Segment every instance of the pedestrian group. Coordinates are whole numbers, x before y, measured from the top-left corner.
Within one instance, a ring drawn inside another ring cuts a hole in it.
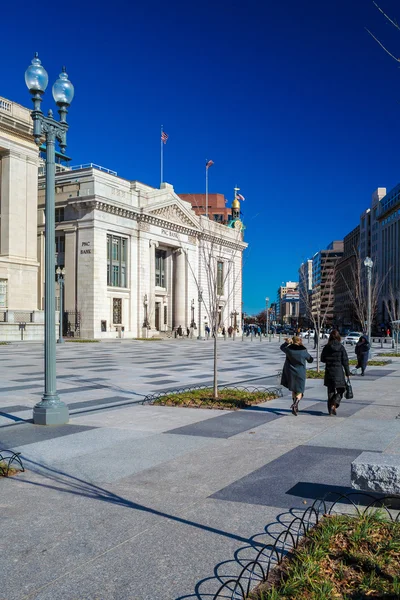
[[[345,393],[348,398],[352,397],[349,362],[347,352],[341,341],[341,336],[336,329],[330,333],[328,341],[321,352],[321,362],[325,363],[324,385],[327,389],[327,400],[328,412],[330,416],[335,416]],[[301,337],[295,336],[291,338],[287,338],[281,349],[286,356],[282,374],[281,384],[292,392],[292,402],[291,409],[293,414],[297,417],[300,401],[304,396],[306,377],[306,363],[313,363],[313,358],[303,344]],[[356,345],[357,367],[361,369],[361,375],[364,375],[367,366],[370,347],[367,336],[362,335]]]

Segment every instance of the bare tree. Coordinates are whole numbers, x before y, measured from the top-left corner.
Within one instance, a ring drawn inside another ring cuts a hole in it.
[[[361,327],[363,333],[366,333],[366,329],[368,318],[368,295],[367,282],[365,273],[365,269],[362,265],[358,250],[354,249],[354,253],[355,259],[350,266],[349,279],[344,274],[340,274],[346,286],[354,314]],[[383,283],[378,274],[377,267],[375,263],[372,273],[371,282],[371,322],[373,322],[378,310],[378,303],[382,288]]]
[[[204,216],[199,217],[201,233],[199,240],[199,247],[201,267],[197,273],[190,261],[186,261],[198,291],[199,297],[205,310],[213,337],[214,346],[213,361],[213,398],[218,399],[218,331],[226,325],[226,319],[229,315],[223,316],[222,311],[232,298],[237,298],[242,276],[242,253],[246,246],[243,240],[242,228],[229,228],[225,225],[214,222]],[[237,309],[242,306],[236,306],[234,301],[237,320],[239,316]]]
[[[317,371],[320,372],[320,346],[321,332],[326,326],[331,324],[333,318],[334,290],[337,274],[337,257],[333,255],[331,258],[336,260],[325,260],[321,266],[321,272],[318,279],[318,283],[314,284],[311,292],[309,292],[307,287],[300,282],[299,286],[301,299],[308,319],[312,322],[315,333],[317,337]]]
[[[389,289],[388,295],[385,299],[384,303],[392,326],[392,329],[395,333],[396,354],[398,353],[399,343],[399,332],[400,326],[399,317],[400,289],[394,289],[391,285]]]
[[[388,49],[370,30],[366,28],[366,30],[371,36],[388,55],[397,62],[400,62],[400,58],[396,57],[393,53],[391,53]],[[373,3],[375,6],[388,22],[392,25],[398,30],[400,31],[400,27],[396,20],[389,17],[377,3],[373,0]]]

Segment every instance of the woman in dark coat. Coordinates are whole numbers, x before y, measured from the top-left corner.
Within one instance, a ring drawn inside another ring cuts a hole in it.
[[[333,330],[330,335],[328,342],[322,351],[321,358],[321,362],[325,363],[325,369],[324,384],[327,388],[328,398],[328,409],[329,415],[336,415],[336,410],[339,406],[344,393],[346,385],[345,377],[350,378],[350,373],[348,357],[346,350],[342,344],[340,335],[337,330]]]
[[[364,376],[368,361],[370,346],[368,342],[368,338],[364,335],[360,337],[360,338],[355,348],[355,352],[357,357],[357,368],[361,368],[361,375]]]
[[[304,394],[306,377],[306,362],[313,363],[313,358],[302,344],[302,339],[296,336],[291,340],[289,337],[281,347],[281,350],[285,353],[286,357],[283,369],[281,381],[281,385],[289,389],[292,393],[293,402],[291,408],[293,414],[297,417],[299,403]]]

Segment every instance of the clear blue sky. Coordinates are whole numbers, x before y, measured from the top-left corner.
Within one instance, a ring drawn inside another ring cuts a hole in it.
[[[371,194],[379,185],[390,189],[400,181],[400,65],[387,56],[364,30],[368,26],[400,57],[400,33],[387,23],[369,0],[257,0],[148,1],[139,3],[70,1],[62,5],[43,1],[25,6],[21,20],[21,4],[7,2],[2,8],[1,36],[3,53],[0,95],[29,106],[30,100],[22,76],[36,50],[53,82],[64,63],[77,92],[69,114],[70,126],[68,152],[75,164],[94,162],[115,170],[122,176],[159,186],[159,134],[161,122],[170,137],[165,150],[165,180],[173,184],[177,192],[204,192],[204,160],[211,157],[215,163],[210,172],[210,192],[223,192],[230,200],[236,183],[246,198],[243,209],[249,248],[246,254],[244,280],[244,309],[249,313],[263,309],[266,294],[273,300],[282,280],[296,279],[300,262],[335,239],[339,239],[357,225],[361,211],[369,205]],[[381,0],[382,8],[400,20],[400,3],[396,0]],[[47,93],[43,108],[52,106],[51,93]]]

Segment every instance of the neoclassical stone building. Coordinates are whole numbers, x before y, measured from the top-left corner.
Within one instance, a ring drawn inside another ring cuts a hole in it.
[[[28,109],[16,103],[0,97],[0,340],[43,339],[43,329],[44,315],[38,308],[37,292],[38,286],[37,229],[37,189],[39,154],[32,136],[32,120]]]
[[[209,307],[217,300],[219,326],[240,325],[242,294],[242,254],[246,246],[241,228],[229,227],[195,214],[190,203],[179,198],[170,184],[164,183],[159,190],[136,181],[125,180],[110,171],[91,165],[56,173],[56,249],[58,265],[65,268],[64,302],[64,334],[93,338],[138,337],[170,334],[180,326],[184,332],[193,327],[196,336],[209,323]],[[40,267],[39,280],[39,295],[43,302],[44,288],[44,179],[39,177],[38,224],[38,243]],[[209,276],[211,272],[216,274],[214,279]]]

